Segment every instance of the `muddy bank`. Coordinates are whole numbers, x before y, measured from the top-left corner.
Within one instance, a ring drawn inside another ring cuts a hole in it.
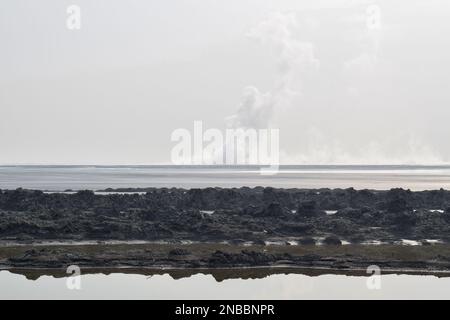
[[[436,242],[450,243],[450,192],[443,190],[416,192],[399,189],[380,191],[345,189],[328,189],[306,190],[297,189],[251,188],[244,187],[233,189],[211,188],[186,190],[177,188],[167,189],[163,188],[103,190],[107,192],[141,192],[134,194],[96,194],[91,191],[82,191],[71,194],[57,193],[48,194],[40,191],[24,190],[0,190],[0,241],[34,242],[47,240],[70,241],[109,240],[134,240],[179,242],[186,241],[264,244],[277,243],[309,245],[320,243],[331,245],[377,241],[385,243],[396,243],[405,239],[416,241],[420,244],[429,245]]]
[[[109,245],[37,247],[0,247],[0,269],[6,269],[25,274],[32,279],[44,274],[50,274],[64,277],[66,268],[71,265],[78,265],[84,273],[113,272],[124,272],[150,274],[162,274],[170,270],[174,276],[182,277],[201,272],[217,274],[217,279],[224,279],[234,277],[249,278],[278,273],[300,273],[314,275],[333,273],[367,275],[366,268],[372,265],[378,265],[383,273],[434,274],[440,276],[450,276],[450,245],[436,245],[428,247],[403,247],[394,245],[372,246],[357,245],[339,246],[252,246],[245,247],[236,245],[206,244],[173,245],[153,244],[143,244],[139,245]],[[250,267],[239,273],[232,271]],[[253,267],[263,268],[258,270]]]

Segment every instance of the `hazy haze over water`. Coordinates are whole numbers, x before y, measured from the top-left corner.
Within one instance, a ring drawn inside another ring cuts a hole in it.
[[[262,186],[268,186],[282,188],[327,188],[386,189],[402,187],[410,190],[450,189],[450,167],[446,166],[296,166],[281,166],[279,172],[273,175],[265,176],[261,175],[258,167],[219,167],[159,166],[4,166],[0,167],[0,189],[8,189],[23,188],[56,191],[88,189],[96,190],[110,188],[178,187],[183,188]]]

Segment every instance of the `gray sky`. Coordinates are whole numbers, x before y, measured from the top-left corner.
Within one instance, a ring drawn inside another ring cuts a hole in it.
[[[279,128],[283,163],[450,163],[450,30],[450,4],[447,0],[331,1],[265,0],[170,0],[166,1],[84,0],[7,0],[0,3],[0,164],[137,164],[170,163],[171,133],[178,128],[192,129],[194,120],[202,120],[206,127],[225,128],[226,119],[234,115],[252,126],[252,113],[239,112],[246,108],[243,96],[246,88],[253,87],[255,95],[272,94],[276,101],[273,111],[254,126],[268,125]],[[81,7],[81,30],[66,29],[67,8],[72,3]],[[380,8],[379,26],[370,24],[374,8]]]

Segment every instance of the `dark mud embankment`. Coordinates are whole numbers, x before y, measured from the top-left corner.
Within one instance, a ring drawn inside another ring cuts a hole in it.
[[[416,192],[399,189],[387,191],[324,189],[316,190],[253,188],[235,189],[208,188],[204,189],[135,189],[114,190],[109,194],[96,194],[90,190],[73,193],[45,193],[41,191],[19,190],[0,191],[0,269],[21,270],[29,268],[63,270],[70,265],[78,265],[85,270],[91,268],[131,268],[140,269],[157,268],[208,269],[262,267],[268,268],[283,267],[331,270],[362,270],[374,264],[385,270],[393,270],[435,273],[450,272],[450,192],[443,190]],[[74,242],[91,242],[95,245],[44,245],[45,241]],[[406,246],[396,245],[405,239],[416,242],[422,246]],[[386,245],[375,246],[363,245],[371,241],[380,241]],[[115,241],[116,245],[95,244],[98,242]],[[140,192],[133,194],[121,194],[112,192]],[[118,245],[116,241],[125,241],[127,245]],[[143,241],[147,243],[137,244],[131,241]]]
[[[0,270],[5,269],[26,275],[30,279],[35,279],[42,275],[67,276],[66,268],[71,265],[78,265],[84,274],[91,273],[102,273],[125,272],[151,275],[167,273],[179,278],[198,273],[213,274],[218,281],[229,278],[258,278],[277,273],[300,273],[312,276],[331,273],[368,276],[367,270],[369,266],[376,265],[381,269],[383,274],[396,273],[431,274],[442,277],[450,277],[450,245],[439,244],[428,247],[388,245],[374,246],[357,245],[339,246],[270,246],[254,245],[245,247],[237,245],[201,243],[184,245],[176,244],[103,245],[35,247],[31,246],[9,247],[0,247]]]
[[[354,244],[377,240],[392,244],[403,239],[416,240],[424,244],[433,243],[425,240],[438,240],[445,243],[450,242],[450,192],[443,190],[416,192],[399,189],[385,191],[326,189],[311,190],[260,188],[244,188],[234,189],[210,188],[202,189],[126,189],[114,191],[139,192],[143,194],[96,194],[91,191],[82,191],[72,194],[57,193],[49,194],[40,191],[18,190],[0,191],[0,240],[16,242],[31,242],[47,240],[72,241],[99,240],[114,240],[177,241],[218,242],[225,241],[236,244],[247,242],[262,244],[277,241],[283,243],[315,244],[319,241],[325,244],[339,245],[344,240]]]

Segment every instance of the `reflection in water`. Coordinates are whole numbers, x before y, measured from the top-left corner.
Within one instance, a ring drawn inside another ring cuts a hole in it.
[[[7,271],[0,271],[0,299],[28,298],[33,299],[150,299],[393,299],[397,298],[414,299],[446,299],[450,297],[450,278],[446,277],[411,275],[381,275],[381,290],[369,289],[367,285],[368,277],[362,272],[353,275],[331,274],[315,270],[311,275],[291,273],[295,270],[279,269],[275,275],[271,269],[238,270],[239,278],[235,278],[237,270],[215,270],[212,274],[207,269],[195,274],[188,270],[171,270],[170,274],[163,270],[142,272],[151,275],[137,274],[138,270],[122,270],[129,273],[111,273],[107,270],[92,274],[84,273],[81,278],[81,290],[69,290],[66,285],[67,279],[61,271],[53,274],[47,271],[28,271],[17,274]],[[38,280],[30,281],[26,277]]]
[[[211,269],[201,268],[192,269],[184,268],[135,268],[131,267],[113,268],[83,268],[83,274],[99,274],[108,275],[118,273],[124,274],[143,275],[149,277],[157,275],[168,275],[175,280],[186,278],[196,275],[210,275],[218,282],[231,279],[239,279],[243,280],[267,278],[272,275],[284,275],[299,274],[311,277],[315,277],[323,275],[342,275],[349,276],[366,277],[370,276],[366,269],[334,269],[327,267],[321,268],[317,268],[290,266],[279,266],[275,267],[256,267],[234,268],[215,268]],[[9,272],[25,276],[29,280],[37,280],[43,276],[51,276],[55,278],[63,278],[67,276],[66,269],[43,269],[39,268],[25,269],[15,269],[8,269]],[[450,277],[450,271],[431,271],[388,270],[384,269],[383,274],[401,274],[421,276],[430,275],[437,277]]]

